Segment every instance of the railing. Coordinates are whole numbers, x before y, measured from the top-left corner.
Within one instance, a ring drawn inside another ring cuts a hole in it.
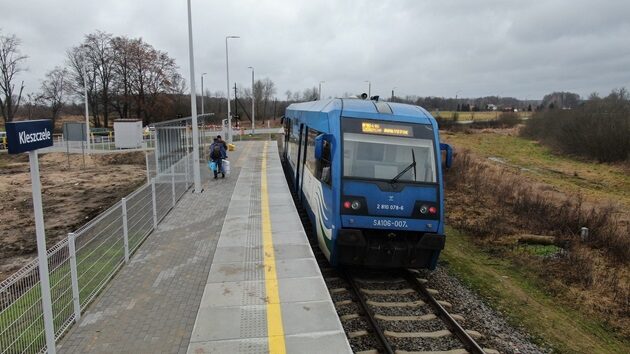
[[[147,183],[126,197],[49,249],[47,253],[51,291],[54,332],[57,341],[80,317],[82,312],[130,257],[188,189],[192,180],[192,152],[185,146],[183,157],[169,165],[163,165],[159,173],[151,178],[151,183]],[[40,284],[37,259],[35,259],[0,284],[0,353],[38,353],[46,350]]]

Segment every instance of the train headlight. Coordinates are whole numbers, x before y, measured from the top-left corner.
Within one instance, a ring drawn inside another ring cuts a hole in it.
[[[419,212],[420,210],[420,213],[424,215],[425,214],[427,214],[429,208],[425,205],[423,205],[422,207],[421,205]]]
[[[361,203],[358,201],[356,200],[351,203],[351,207],[353,210],[357,210],[361,208]]]

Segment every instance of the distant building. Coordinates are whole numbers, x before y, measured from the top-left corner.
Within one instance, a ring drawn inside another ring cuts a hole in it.
[[[494,104],[487,104],[486,106],[486,110],[491,111],[495,111],[499,108]]]

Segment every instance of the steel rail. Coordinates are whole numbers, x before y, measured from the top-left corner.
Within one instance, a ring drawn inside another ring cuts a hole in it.
[[[375,317],[373,312],[367,303],[364,297],[361,293],[359,288],[352,277],[348,273],[345,269],[341,268],[341,274],[352,288],[357,297],[359,303],[366,317],[372,328],[374,334],[382,346],[385,353],[390,354],[394,354],[395,350],[391,346],[385,335],[383,330],[378,323]]]
[[[429,292],[425,286],[417,278],[417,274],[409,270],[405,270],[403,276],[414,288],[417,291],[428,299],[428,303],[432,306],[435,311],[437,316],[441,318],[454,335],[461,341],[468,352],[476,354],[485,354],[484,350],[448,312]]]

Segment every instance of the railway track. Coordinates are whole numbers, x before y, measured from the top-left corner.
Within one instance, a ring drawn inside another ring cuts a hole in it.
[[[477,353],[495,354],[500,352],[482,347],[477,340],[484,338],[481,333],[463,328],[460,324],[466,320],[460,315],[449,313],[450,303],[434,298],[439,294],[438,290],[427,288],[427,280],[420,278],[419,271],[402,269],[377,272],[373,271],[332,268],[319,248],[307,213],[292,192],[293,198],[317,261],[328,288],[353,351],[362,354],[392,353],[405,354],[454,354]]]

